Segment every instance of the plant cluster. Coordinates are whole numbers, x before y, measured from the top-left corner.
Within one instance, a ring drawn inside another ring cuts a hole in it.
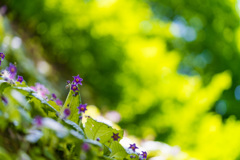
[[[37,82],[34,86],[28,87],[23,77],[19,75],[17,77],[17,69],[16,65],[10,63],[6,69],[1,71],[0,82],[0,92],[1,96],[0,109],[0,159],[10,160],[13,159],[23,159],[28,160],[32,159],[37,160],[49,159],[53,160],[62,159],[70,160],[75,159],[87,159],[92,160],[96,159],[109,160],[142,160],[147,159],[147,153],[143,151],[140,153],[136,152],[137,147],[135,143],[131,144],[129,148],[124,148],[119,142],[123,137],[123,130],[117,130],[106,124],[95,120],[89,116],[84,115],[87,108],[87,104],[82,104],[79,88],[83,80],[79,75],[73,77],[73,81],[67,81],[67,88],[69,88],[69,93],[64,104],[62,102],[54,93],[50,94],[49,90],[43,85]],[[1,63],[5,57],[3,53],[0,53]],[[83,117],[87,119],[86,123],[82,122]]]

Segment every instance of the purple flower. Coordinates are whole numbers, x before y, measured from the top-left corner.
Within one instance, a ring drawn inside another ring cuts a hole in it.
[[[100,140],[99,136],[96,140],[99,141],[100,141]]]
[[[56,99],[55,101],[57,105],[58,105],[62,106],[63,102],[59,99]]]
[[[69,108],[66,108],[63,113],[64,113],[64,119],[68,117],[69,116],[71,112]]]
[[[8,69],[8,70],[10,74],[10,78],[12,79],[16,76],[17,70],[16,66],[11,63],[10,62]]]
[[[8,103],[8,101],[6,97],[5,96],[1,96],[2,101],[5,103],[6,106]]]
[[[4,53],[0,53],[0,57],[2,61],[5,57],[5,54]]]
[[[22,76],[18,76],[17,81],[21,83],[23,82],[23,77]]]
[[[5,15],[5,14],[7,10],[7,6],[5,5],[0,8],[0,13],[1,15]]]
[[[36,126],[38,127],[42,126],[43,122],[42,121],[42,117],[41,116],[37,116],[33,119],[35,120],[33,121]]]
[[[135,158],[135,156],[134,155],[130,155],[130,158]]]
[[[82,150],[86,151],[85,152],[89,151],[90,147],[88,143],[83,143],[82,146]]]
[[[130,149],[132,149],[135,153],[135,149],[139,149],[138,148],[135,143],[134,144],[130,144],[129,150]]]
[[[74,80],[73,82],[77,85],[79,84],[82,85],[81,81],[83,81],[83,79],[79,77],[79,75],[75,76],[73,76]]]
[[[67,80],[67,84],[70,84],[72,82],[69,80]]]
[[[52,97],[54,99],[58,98],[57,97],[53,92]]]
[[[72,83],[71,90],[75,91],[74,92],[78,90],[78,89],[77,85],[73,84]]]
[[[112,134],[114,135],[110,137],[112,137],[114,141],[119,141],[117,140],[121,137],[119,137],[119,133],[115,134],[115,133]]]
[[[87,104],[80,104],[80,106],[76,108],[80,109],[79,110],[79,113],[83,112],[84,114],[85,112],[87,109],[86,110]]]
[[[142,151],[142,154],[141,154],[143,158],[145,158],[146,160],[147,156],[147,152]]]

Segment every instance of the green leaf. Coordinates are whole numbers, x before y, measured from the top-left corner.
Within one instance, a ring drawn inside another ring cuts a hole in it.
[[[123,135],[123,130],[118,130],[114,129],[106,124],[101,122],[97,122],[97,121],[91,118],[88,118],[86,123],[85,124],[85,129],[84,129],[86,136],[90,139],[97,140],[95,139],[100,138],[100,142],[104,144],[109,143],[113,140],[112,137],[114,132],[115,134],[119,133],[119,142]]]
[[[22,93],[24,95],[29,97],[31,99],[32,97],[37,104],[36,100],[40,102],[42,105],[45,112],[46,113],[48,113],[48,111],[56,113],[54,112],[57,112],[57,110],[46,101],[46,100],[36,93],[35,92],[34,90],[29,87],[12,87]]]
[[[59,105],[57,105],[55,101],[50,101],[52,100],[48,101],[49,104],[59,112],[60,112],[61,108]]]
[[[47,102],[46,100],[36,93],[32,93],[31,95],[42,103],[44,106],[45,107],[44,110],[47,111],[57,112],[57,110],[48,103]]]
[[[115,141],[113,141],[110,146],[111,151],[112,151],[110,155],[108,156],[111,158],[118,159],[116,160],[121,160],[125,158],[127,155],[128,157],[128,155],[126,151],[119,142]]]
[[[66,119],[62,120],[67,124],[73,128],[77,131],[81,133],[83,136],[84,134],[84,133],[81,127],[80,127],[74,122],[70,120]]]
[[[70,120],[78,124],[79,122],[78,108],[77,108],[81,103],[81,99],[80,92],[77,92],[79,93],[75,96],[74,97],[75,92],[74,92],[70,89],[69,93],[63,107],[62,113],[64,109],[69,108],[70,108],[71,113],[69,117],[67,118]]]
[[[99,157],[99,160],[115,160],[115,159],[108,157],[104,155],[103,157]]]
[[[101,148],[103,147],[102,144],[97,141],[96,141],[89,139],[84,139],[84,142],[87,143],[97,146]]]
[[[28,87],[11,87],[17,90],[23,94],[23,95],[27,96],[32,93],[35,92],[32,88]]]
[[[3,80],[0,80],[0,93],[4,93],[3,92],[6,88],[11,86],[9,83]]]
[[[82,140],[84,139],[84,136],[78,132],[72,129],[71,131],[70,129],[70,134],[79,139]]]

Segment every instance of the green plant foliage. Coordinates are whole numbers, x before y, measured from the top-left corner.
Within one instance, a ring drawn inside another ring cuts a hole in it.
[[[112,143],[112,141],[113,141],[111,137],[113,134],[113,133],[117,134],[118,133],[120,137],[118,140],[119,142],[123,137],[123,130],[118,130],[114,129],[106,124],[104,123],[98,122],[95,120],[89,117],[85,125],[85,131],[86,135],[89,139],[96,140],[99,138],[101,143],[108,145]]]
[[[67,108],[70,108],[71,112],[75,114],[71,114],[69,118],[69,120],[71,120],[76,123],[80,122],[79,121],[79,117],[76,115],[78,112],[78,111],[77,107],[81,104],[80,93],[81,92],[77,92],[77,95],[70,89],[69,93],[63,107],[62,111]]]
[[[195,0],[169,0],[165,1],[153,0],[37,0],[30,2],[26,0],[1,0],[0,6],[6,5],[8,9],[5,16],[0,18],[0,49],[7,52],[7,57],[23,69],[19,70],[30,84],[33,84],[36,80],[44,84],[48,84],[49,88],[57,90],[59,96],[65,97],[68,91],[64,90],[65,81],[69,76],[78,73],[83,77],[86,85],[81,88],[82,99],[100,107],[102,112],[106,112],[110,109],[116,109],[121,115],[120,126],[124,126],[128,133],[142,138],[160,140],[171,145],[176,145],[193,157],[200,159],[239,159],[240,137],[240,127],[239,122],[240,114],[239,57],[240,45],[239,6],[238,0],[211,0],[205,1]],[[35,104],[35,100],[24,105],[15,98],[11,98],[11,101],[25,108],[31,107],[42,115],[48,114],[49,117],[56,119],[55,111],[47,113]],[[12,110],[11,115],[11,121],[18,120],[21,116]],[[22,45],[18,48],[13,45],[16,39],[21,39]],[[47,71],[43,72],[46,64],[53,64]],[[77,125],[66,125],[73,130],[79,124],[75,119]],[[56,105],[49,102],[49,104],[62,114]],[[104,154],[111,152],[104,145]],[[50,86],[45,77],[52,82]],[[8,126],[3,122],[1,128]],[[5,91],[11,91],[8,86]],[[34,66],[31,60],[36,61]],[[36,113],[32,110],[30,115]],[[1,65],[6,66],[5,62]]]
[[[120,160],[125,158],[127,157],[127,153],[123,147],[122,148],[121,144],[118,143],[120,142],[114,141],[113,141],[110,146],[111,152],[111,154],[109,156],[112,158]]]
[[[28,160],[33,159],[39,160],[46,159],[54,160],[63,159],[69,160],[80,159],[87,159],[96,160],[100,159],[104,160],[118,160],[127,158],[129,154],[125,150],[118,141],[113,141],[112,134],[117,132],[122,139],[123,135],[123,130],[117,130],[103,123],[97,121],[89,117],[83,128],[82,122],[78,123],[79,115],[77,109],[81,102],[79,93],[76,95],[71,89],[63,107],[59,106],[54,102],[45,97],[26,85],[23,86],[13,79],[8,79],[0,77],[0,93],[2,100],[0,103],[0,149],[0,159],[8,160],[20,158]],[[63,109],[70,108],[71,114],[66,117],[62,116],[64,115]],[[108,152],[104,152],[104,148],[108,150]],[[101,140],[96,140],[98,136]]]

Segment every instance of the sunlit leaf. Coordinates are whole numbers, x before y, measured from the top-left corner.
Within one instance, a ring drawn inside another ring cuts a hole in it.
[[[113,133],[117,134],[118,132],[119,134],[119,142],[123,135],[123,130],[118,130],[114,129],[106,124],[101,122],[97,122],[97,121],[91,118],[88,118],[86,123],[85,124],[85,129],[84,129],[86,136],[90,139],[97,140],[97,138],[99,138],[101,143],[105,144],[106,143],[110,143],[112,140]]]
[[[81,127],[78,126],[80,125],[78,125],[74,122],[70,120],[66,119],[62,120],[67,124],[69,125],[77,131],[83,135],[84,135],[84,132]]]
[[[122,160],[123,159],[128,155],[124,148],[123,148],[119,142],[115,141],[113,141],[110,146],[111,152],[110,156],[109,157],[119,160]]]
[[[65,102],[63,107],[63,111],[66,108],[70,108],[71,113],[69,117],[67,118],[70,120],[78,124],[79,120],[78,110],[77,108],[81,103],[81,99],[79,91],[78,94],[74,95],[76,94],[71,90],[70,90]]]

